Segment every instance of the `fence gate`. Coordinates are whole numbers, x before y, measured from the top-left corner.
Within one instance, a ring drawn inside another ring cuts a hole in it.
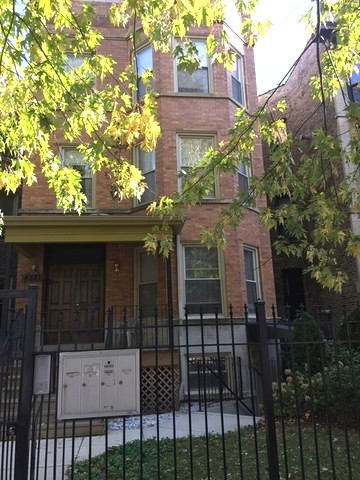
[[[27,290],[0,290],[0,299],[2,303],[2,326],[0,340],[0,459],[1,480],[23,480],[28,478],[29,440],[32,394],[34,333],[35,329],[35,322],[37,298],[37,287],[31,287]]]

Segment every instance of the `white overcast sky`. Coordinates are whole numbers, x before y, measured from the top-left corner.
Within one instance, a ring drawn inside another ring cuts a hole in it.
[[[282,79],[303,50],[310,36],[310,32],[303,23],[299,23],[300,17],[306,13],[311,7],[315,8],[315,2],[308,0],[260,0],[259,5],[259,11],[260,17],[269,19],[273,25],[268,32],[265,38],[260,40],[258,44],[255,48],[255,58],[257,81],[257,89],[259,94],[265,92],[279,84]]]

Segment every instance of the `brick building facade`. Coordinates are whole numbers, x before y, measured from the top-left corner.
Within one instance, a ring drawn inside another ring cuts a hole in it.
[[[306,264],[302,259],[278,255],[273,250],[273,262],[277,305],[281,306],[290,305],[292,313],[302,304],[307,310],[327,313],[332,311],[333,317],[340,319],[343,315],[344,304],[353,305],[359,302],[359,281],[360,277],[359,260],[346,255],[345,251],[338,248],[337,259],[340,268],[344,270],[348,277],[348,281],[344,286],[341,296],[322,287],[308,275],[302,274]],[[309,84],[311,77],[318,75],[318,69],[316,57],[316,43],[310,40],[310,46],[303,55],[288,79],[275,93],[271,91],[259,96],[259,102],[262,106],[267,100],[269,111],[281,100],[285,99],[287,106],[285,114],[278,114],[282,119],[285,115],[287,134],[296,134],[293,140],[292,156],[296,164],[302,153],[306,151],[311,132],[319,128],[324,128],[324,112],[320,102],[311,98]],[[343,88],[344,96],[341,91],[333,101],[326,101],[325,105],[327,129],[330,135],[337,136],[341,139],[342,146],[345,150],[349,141],[349,127],[345,112],[346,103],[356,100],[358,93],[355,81],[353,90],[350,85]],[[349,216],[349,225],[356,234],[359,229],[359,219]],[[263,150],[265,165],[269,157],[269,149],[264,145]],[[348,167],[344,161],[340,178]],[[272,243],[276,238],[276,233],[272,233]]]
[[[249,209],[238,228],[228,232],[228,245],[224,252],[202,246],[200,242],[201,228],[212,224],[248,178],[249,173],[215,174],[214,191],[202,203],[187,211],[185,222],[172,222],[175,248],[169,260],[147,255],[143,247],[144,235],[161,220],[145,215],[147,203],[159,195],[168,194],[180,188],[178,172],[194,161],[194,151],[202,151],[225,138],[234,120],[234,115],[238,107],[245,106],[251,111],[257,107],[255,72],[253,53],[234,32],[237,26],[224,23],[222,27],[228,29],[233,48],[237,55],[236,67],[233,73],[213,63],[204,55],[201,68],[191,75],[183,76],[178,72],[171,54],[152,51],[146,41],[138,45],[137,56],[140,70],[143,64],[153,69],[155,90],[158,94],[158,116],[162,133],[155,152],[146,154],[138,149],[134,151],[134,161],[142,170],[149,187],[140,202],[113,200],[105,171],[94,175],[82,169],[84,191],[90,200],[87,212],[81,216],[63,213],[56,208],[55,198],[41,174],[37,171],[38,182],[30,188],[23,186],[21,208],[17,216],[7,216],[5,242],[15,245],[18,251],[17,284],[21,289],[35,282],[39,287],[38,322],[43,321],[48,328],[56,328],[61,310],[63,326],[70,329],[74,322],[73,311],[79,311],[78,321],[85,329],[90,317],[101,326],[105,324],[107,308],[127,306],[128,319],[135,318],[135,305],[146,308],[151,303],[159,306],[172,304],[175,320],[181,322],[185,305],[191,314],[197,314],[201,305],[204,313],[213,315],[215,311],[225,318],[231,303],[237,316],[243,316],[243,305],[247,302],[252,316],[254,300],[261,296],[269,307],[275,301],[269,234],[259,224],[257,208]],[[107,23],[106,14],[109,4],[105,2],[95,2],[98,15],[95,24],[104,37],[99,52],[112,55],[120,72],[133,58],[132,44],[126,32]],[[58,131],[60,154],[72,164],[81,164],[73,145],[68,144]],[[263,169],[261,145],[257,145],[252,160],[251,173],[260,174]],[[201,50],[207,30],[199,27],[191,32]],[[50,335],[45,340],[50,346],[56,339]],[[71,337],[63,337],[62,343],[70,341]],[[104,340],[101,335],[95,339],[100,343]],[[86,347],[88,340],[86,335],[83,342]]]

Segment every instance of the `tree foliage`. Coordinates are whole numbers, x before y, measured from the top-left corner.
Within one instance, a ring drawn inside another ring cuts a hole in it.
[[[139,198],[146,187],[142,174],[128,159],[132,148],[139,144],[147,152],[154,148],[161,132],[156,116],[156,93],[152,90],[151,73],[147,72],[146,92],[140,103],[136,101],[137,78],[136,65],[131,63],[117,75],[113,57],[97,53],[102,37],[94,25],[94,7],[89,3],[66,0],[2,0],[0,7],[0,110],[3,116],[0,125],[0,188],[8,192],[15,192],[23,182],[29,185],[36,181],[36,162],[40,163],[42,173],[56,194],[58,205],[65,211],[84,211],[86,199],[80,188],[80,173],[63,164],[57,148],[61,140],[76,143],[93,172],[106,170],[112,183],[112,191],[120,200],[134,196]],[[338,139],[330,136],[324,125],[312,134],[312,146],[295,167],[291,155],[291,136],[283,142],[281,121],[270,122],[264,108],[254,113],[239,109],[228,139],[212,150],[184,177],[182,191],[159,199],[149,207],[148,213],[164,217],[164,227],[148,234],[145,244],[150,251],[159,248],[166,256],[172,248],[171,232],[165,218],[182,218],[186,209],[200,201],[211,187],[214,170],[235,173],[239,163],[248,163],[256,141],[262,140],[272,148],[271,164],[261,177],[253,179],[250,195],[246,196],[240,193],[222,214],[219,222],[203,231],[203,241],[207,244],[226,245],[226,230],[239,224],[247,207],[256,205],[257,197],[266,195],[270,200],[281,197],[289,199],[279,208],[265,208],[260,211],[263,224],[270,229],[282,224],[289,235],[276,241],[275,248],[280,252],[306,258],[309,272],[323,285],[339,291],[346,278],[334,260],[336,249],[343,246],[350,255],[360,255],[360,240],[349,230],[349,204],[357,214],[360,204],[358,176],[359,107],[349,104],[348,115],[353,128],[353,136],[345,152]],[[136,51],[138,26],[142,25],[143,32],[155,49],[168,52],[172,37],[180,38],[173,53],[184,68],[191,69],[198,65],[196,46],[188,38],[189,28],[198,25],[208,26],[207,51],[212,59],[229,67],[233,59],[225,31],[218,28],[225,15],[223,0],[199,0],[187,2],[168,0],[126,0],[112,4],[109,17],[114,26],[129,30]],[[321,26],[330,21],[335,22],[336,43],[329,42],[319,61],[320,73],[311,83],[313,95],[321,101],[334,96],[359,61],[360,29],[359,4],[357,0],[322,0],[314,3],[315,16],[314,31],[319,40]],[[252,19],[258,0],[238,0],[235,5],[244,19],[241,33],[251,45],[264,30],[264,25]],[[338,167],[343,158],[354,165],[352,178],[338,178]],[[69,51],[74,58],[85,58],[76,68],[68,68]],[[287,108],[281,103],[279,109]]]

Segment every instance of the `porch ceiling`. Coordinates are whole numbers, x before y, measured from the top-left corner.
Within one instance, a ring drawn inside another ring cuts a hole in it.
[[[5,236],[5,242],[18,244],[39,243],[115,242],[141,242],[152,227],[162,224],[162,220],[158,217],[142,216],[98,215],[100,216],[69,216],[65,215],[47,216],[32,216],[8,216],[4,218]],[[180,221],[172,220],[168,222],[175,234],[179,233],[184,223]]]

